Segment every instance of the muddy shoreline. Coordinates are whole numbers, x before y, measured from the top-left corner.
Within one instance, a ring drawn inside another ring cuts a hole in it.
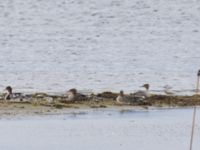
[[[26,96],[22,98],[17,98],[9,100],[4,100],[1,96],[0,101],[0,116],[9,116],[32,115],[41,115],[56,114],[60,114],[67,111],[74,110],[80,110],[97,109],[112,108],[121,109],[125,108],[134,109],[140,108],[143,109],[147,109],[151,107],[167,108],[178,107],[183,107],[200,106],[200,95],[186,96],[176,96],[156,95],[152,95],[144,100],[142,101],[123,104],[118,104],[115,99],[118,95],[118,93],[107,92],[103,92],[95,95],[94,94],[87,100],[70,102],[66,102],[65,99],[66,97],[63,95],[49,95],[45,93],[37,93]]]

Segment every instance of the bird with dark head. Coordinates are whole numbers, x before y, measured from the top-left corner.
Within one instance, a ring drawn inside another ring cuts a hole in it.
[[[77,90],[74,88],[72,89],[71,89],[68,91],[74,94],[77,94]]]
[[[150,85],[149,84],[145,84],[142,86],[140,87],[144,87],[148,92]]]
[[[121,97],[122,96],[124,96],[124,93],[122,89],[120,92]]]
[[[67,93],[67,97],[66,101],[73,102],[73,101],[77,101],[86,100],[87,97],[85,97],[87,96],[80,93],[79,94],[75,88],[72,89],[70,89]]]
[[[12,87],[11,86],[7,86],[4,91],[5,91],[5,95],[4,99],[6,100],[10,100],[12,96]]]
[[[116,99],[116,102],[119,104],[129,104],[134,101],[134,98],[129,95],[125,95],[122,89]]]
[[[124,92],[121,90],[119,94],[116,99],[116,102],[120,104],[122,104],[124,101]]]
[[[141,100],[145,99],[145,98],[149,97],[149,91],[148,93],[150,86],[149,84],[145,84],[140,87],[143,87],[147,90],[143,91],[145,90],[140,90],[134,93],[133,94],[136,99]]]

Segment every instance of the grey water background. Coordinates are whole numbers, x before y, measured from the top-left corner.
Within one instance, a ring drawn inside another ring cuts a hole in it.
[[[46,92],[63,92],[70,88],[76,87],[81,90],[91,89],[97,92],[107,90],[118,91],[123,89],[127,92],[131,92],[144,83],[150,83],[152,91],[162,91],[162,87],[167,84],[173,87],[173,89],[186,93],[191,92],[195,89],[196,75],[197,70],[200,69],[200,28],[200,0],[194,0],[100,0],[16,0],[5,0],[0,2],[0,88],[2,89],[8,85],[12,85],[15,90],[29,92],[43,91]]]
[[[99,150],[103,149],[107,150],[114,149],[119,150],[130,149],[147,150],[164,149],[162,150],[176,149],[187,150],[189,147],[191,133],[193,108],[173,109],[160,109],[139,110],[130,108],[132,109],[127,110],[113,109],[106,109],[98,110],[94,109],[86,110],[75,110],[71,112],[66,112],[62,114],[27,116],[6,116],[0,118],[0,148],[4,150],[12,150],[16,148],[23,150],[31,149],[32,150],[38,149],[39,150],[47,149],[52,150],[56,149],[65,150],[66,147],[75,150],[87,149],[91,150],[95,149]],[[199,108],[197,108],[196,120],[193,144],[193,150],[199,149],[200,145],[199,141],[200,139],[200,128],[199,123],[200,115]]]

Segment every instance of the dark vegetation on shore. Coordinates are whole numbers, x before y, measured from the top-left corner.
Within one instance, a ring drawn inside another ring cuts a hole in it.
[[[7,104],[30,104],[33,106],[41,106],[55,108],[59,109],[66,108],[84,108],[82,107],[89,108],[103,108],[115,106],[142,106],[149,107],[147,106],[164,107],[176,107],[181,106],[179,107],[189,106],[200,105],[200,95],[186,96],[178,96],[156,95],[152,95],[141,101],[131,101],[123,104],[119,104],[116,102],[116,98],[119,94],[120,93],[104,92],[102,93],[89,95],[87,99],[88,100],[82,100],[70,102],[65,100],[67,96],[61,95],[49,95],[45,93],[38,93],[26,95],[23,96],[23,98],[17,98],[9,100],[4,100],[3,96],[0,97],[0,105]]]

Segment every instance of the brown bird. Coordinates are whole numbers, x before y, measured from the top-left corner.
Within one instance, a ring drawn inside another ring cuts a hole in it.
[[[78,91],[74,88],[72,89],[70,89],[67,93],[67,97],[66,101],[72,102],[75,101],[80,101],[88,99],[87,98],[87,96],[77,92]]]

